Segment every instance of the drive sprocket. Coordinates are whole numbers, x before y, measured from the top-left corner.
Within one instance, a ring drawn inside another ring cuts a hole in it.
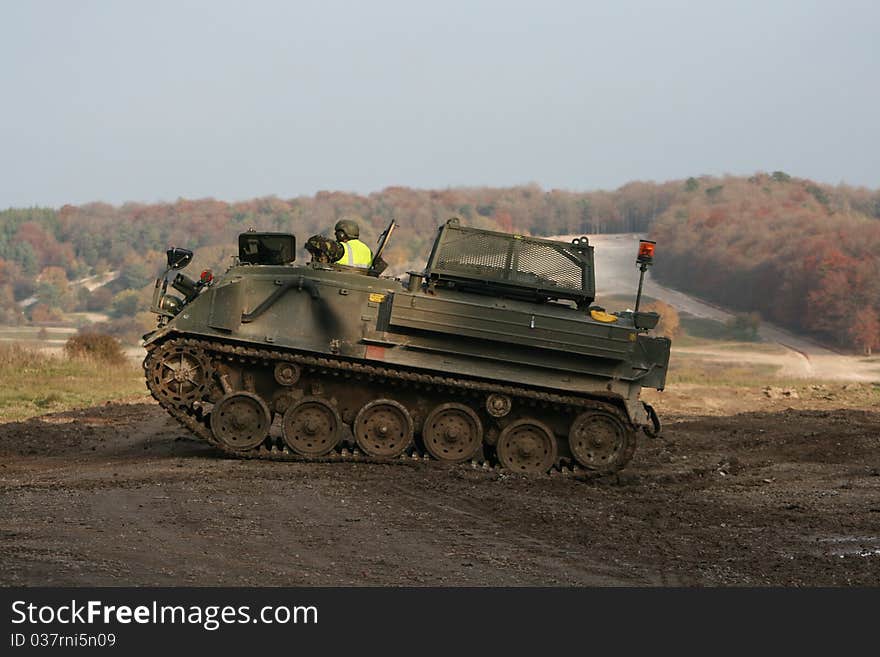
[[[158,401],[177,407],[188,407],[205,396],[213,385],[214,369],[210,359],[201,349],[178,342],[171,342],[148,353],[144,362],[145,372],[150,389]]]

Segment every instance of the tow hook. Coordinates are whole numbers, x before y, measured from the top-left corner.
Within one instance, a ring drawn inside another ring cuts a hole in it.
[[[659,418],[656,412],[652,406],[643,402],[646,411],[651,421],[652,427],[644,426],[643,429],[646,435],[651,438],[657,438],[662,430],[662,426]]]

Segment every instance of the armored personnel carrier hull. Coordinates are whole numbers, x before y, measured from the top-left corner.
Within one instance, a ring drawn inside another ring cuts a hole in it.
[[[645,335],[658,318],[650,313],[609,314],[590,306],[594,296],[593,250],[584,239],[572,244],[465,228],[452,220],[441,228],[425,272],[411,273],[407,281],[378,276],[376,271],[322,263],[292,265],[295,243],[292,236],[262,233],[241,234],[239,262],[216,281],[205,275],[197,283],[178,273],[172,285],[184,298],[169,295],[162,278],[157,284],[153,310],[160,315],[160,328],[146,336],[145,374],[150,391],[162,406],[195,435],[235,457],[327,461],[351,459],[393,461],[426,457],[444,463],[470,462],[532,475],[572,467],[601,472],[618,471],[632,458],[640,429],[653,436],[660,428],[656,413],[639,399],[641,387],[663,388],[669,356],[669,340]],[[186,265],[192,253],[175,248],[169,251],[169,271]]]

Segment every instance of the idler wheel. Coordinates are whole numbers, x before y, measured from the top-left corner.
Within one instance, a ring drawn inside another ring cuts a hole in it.
[[[551,429],[538,420],[530,418],[524,418],[515,421],[503,429],[498,439],[496,449],[498,457],[504,467],[511,471],[529,474],[539,474],[546,473],[555,463],[557,455],[557,444],[555,436]]]
[[[337,410],[329,401],[316,397],[306,397],[289,406],[283,415],[282,424],[282,433],[285,444],[296,453],[308,457],[322,456],[332,451],[342,438],[342,420]]]
[[[465,405],[457,403],[445,403],[438,406],[431,411],[424,423],[422,434],[425,447],[434,458],[444,462],[457,463],[471,458],[482,443],[483,429],[479,418],[473,410]]]
[[[210,415],[210,425],[215,437],[220,444],[234,451],[247,451],[260,445],[267,437],[271,423],[271,415],[265,402],[254,393],[240,391],[227,394],[214,406]]]
[[[632,456],[636,436],[615,413],[598,410],[583,413],[574,420],[569,432],[569,447],[577,462],[587,469],[606,472],[616,471],[623,467]]]
[[[406,408],[398,402],[388,399],[380,399],[368,403],[359,410],[353,425],[353,432],[358,446],[368,455],[379,458],[392,458],[400,455],[410,445],[413,435],[413,420]]]
[[[185,345],[172,343],[158,348],[147,356],[144,365],[151,390],[163,401],[179,407],[189,406],[194,402],[203,398],[208,392],[212,384],[214,370],[209,357],[199,349]]]

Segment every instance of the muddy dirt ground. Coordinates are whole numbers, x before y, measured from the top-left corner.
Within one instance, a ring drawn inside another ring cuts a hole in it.
[[[655,400],[667,424],[659,440],[643,439],[631,465],[619,476],[585,480],[561,475],[531,479],[461,466],[448,469],[428,463],[402,465],[269,463],[232,460],[191,439],[154,403],[138,400],[0,425],[0,585],[702,585],[880,585],[880,417],[874,389],[814,389],[791,398],[754,391],[672,389]]]

